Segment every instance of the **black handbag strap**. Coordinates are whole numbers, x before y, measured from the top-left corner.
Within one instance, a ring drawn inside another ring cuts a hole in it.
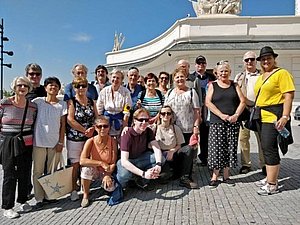
[[[256,98],[254,102],[254,107],[256,104],[256,102],[260,93],[262,87],[264,83],[266,83],[267,80],[274,74],[278,71],[282,69],[280,68],[279,68],[276,70],[265,79],[262,84],[258,91],[257,96],[256,94]]]
[[[25,123],[26,116],[28,107],[28,102],[30,101],[26,100],[26,104],[24,110],[22,121],[21,126],[21,133],[22,135],[24,125]]]

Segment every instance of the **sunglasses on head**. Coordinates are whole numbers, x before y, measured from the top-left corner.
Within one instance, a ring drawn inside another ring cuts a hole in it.
[[[28,88],[30,87],[26,84],[19,84],[15,85],[18,87],[22,87],[25,86],[23,87]]]
[[[104,125],[95,125],[96,128],[100,129],[104,128],[108,128],[110,126],[106,124]]]
[[[168,116],[172,115],[172,113],[170,112],[161,112],[159,113],[163,116],[167,115]]]
[[[250,62],[251,60],[251,62],[255,61],[255,58],[248,58],[244,59],[244,62]]]
[[[216,66],[217,64],[217,66],[225,64],[228,64],[228,61],[226,60],[222,60],[218,62],[217,62]]]
[[[142,122],[147,122],[145,123],[149,122],[149,118],[135,118],[137,121]]]
[[[37,75],[35,76],[40,76],[42,74],[38,72],[31,72],[29,73],[27,74],[31,76]]]
[[[75,84],[74,86],[76,89],[83,88],[87,88],[87,84]]]

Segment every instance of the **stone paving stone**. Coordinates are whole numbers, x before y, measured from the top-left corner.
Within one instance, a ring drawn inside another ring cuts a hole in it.
[[[282,159],[282,164],[279,179],[279,183],[284,185],[283,191],[278,194],[270,196],[260,196],[256,193],[258,189],[253,182],[263,178],[261,172],[258,168],[258,155],[255,146],[251,152],[253,165],[251,173],[239,175],[239,167],[231,169],[231,177],[236,183],[236,187],[229,187],[224,184],[220,184],[216,189],[212,190],[207,186],[211,177],[207,167],[195,166],[194,180],[199,184],[200,189],[194,190],[189,190],[178,186],[178,181],[172,181],[166,185],[161,185],[157,184],[157,189],[149,192],[144,192],[136,188],[128,189],[124,202],[113,207],[107,206],[106,201],[108,197],[103,191],[99,189],[99,183],[96,182],[92,184],[93,189],[91,193],[91,205],[83,210],[80,206],[81,199],[75,202],[71,202],[68,196],[59,200],[57,204],[51,204],[46,206],[41,210],[22,214],[21,217],[15,220],[10,220],[2,216],[3,211],[0,212],[0,224],[16,224],[33,225],[37,224],[62,225],[77,224],[92,225],[97,224],[110,225],[112,224],[131,225],[139,224],[146,225],[156,224],[161,225],[177,225],[188,224],[186,225],[203,224],[213,225],[220,224],[236,224],[240,225],[249,224],[253,224],[257,225],[264,224],[270,225],[274,224],[293,225],[300,225],[300,142],[299,137],[300,133],[300,126],[294,126],[293,131],[295,144],[292,145],[288,153]],[[251,137],[251,146],[256,145],[255,138]],[[0,168],[0,183],[2,184],[2,180],[3,173]],[[31,200],[29,204],[34,205],[36,200]],[[0,184],[0,191],[2,191],[2,186]],[[19,205],[14,208],[18,209]]]

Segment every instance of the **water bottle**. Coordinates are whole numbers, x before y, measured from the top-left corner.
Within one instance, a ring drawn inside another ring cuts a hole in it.
[[[279,130],[277,129],[280,135],[284,137],[285,138],[287,138],[290,134],[290,132],[284,127],[283,129]],[[274,123],[274,124],[276,128],[276,125],[277,121],[272,122]]]

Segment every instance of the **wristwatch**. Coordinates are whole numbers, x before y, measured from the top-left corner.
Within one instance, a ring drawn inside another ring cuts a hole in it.
[[[156,165],[161,166],[162,166],[162,163],[161,162],[157,162]]]

